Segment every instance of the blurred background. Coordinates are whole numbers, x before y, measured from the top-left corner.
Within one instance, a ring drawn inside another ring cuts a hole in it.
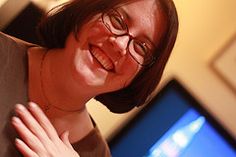
[[[180,25],[178,38],[172,54],[167,66],[160,85],[155,92],[169,80],[174,77],[178,79],[200,103],[202,103],[223,125],[236,139],[236,19],[236,1],[234,0],[185,0],[174,0],[179,16]],[[54,6],[68,0],[0,0],[0,30],[4,32],[30,42],[38,43],[34,30],[36,25],[42,14]],[[107,139],[111,138],[120,128],[125,125],[128,119],[135,115],[140,109],[134,109],[132,112],[124,114],[114,114],[109,112],[104,106],[92,99],[88,104],[88,108],[91,113],[102,133]]]

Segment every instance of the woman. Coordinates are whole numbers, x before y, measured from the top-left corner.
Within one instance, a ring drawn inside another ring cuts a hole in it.
[[[13,116],[12,123],[23,141],[16,139],[16,146],[24,156],[79,156],[110,156],[109,150],[104,140],[87,112],[85,104],[94,97],[105,105],[113,112],[121,113],[129,111],[134,107],[144,104],[149,96],[158,84],[165,65],[172,49],[177,35],[178,23],[176,11],[172,1],[166,0],[112,0],[75,0],[61,6],[51,13],[39,26],[39,30],[43,43],[43,47],[24,43],[5,35],[0,36],[1,41],[2,69],[0,75],[2,81],[1,96],[5,98],[0,101],[4,111],[1,121],[7,121],[8,115],[13,107],[8,105],[19,103],[26,104],[27,101],[32,101],[38,104],[40,108],[31,104],[28,111],[23,105],[16,105],[16,111],[18,117]],[[8,147],[10,134],[15,138],[7,124],[0,127],[6,134],[1,133],[3,150],[0,155],[9,157],[9,151],[12,147]],[[40,107],[48,117],[43,117]],[[72,142],[74,149],[70,147]]]

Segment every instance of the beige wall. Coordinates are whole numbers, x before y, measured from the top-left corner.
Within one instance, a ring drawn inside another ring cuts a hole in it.
[[[167,68],[167,70],[179,76],[189,87],[202,102],[223,122],[225,126],[233,132],[236,138],[236,93],[229,89],[226,85],[212,70],[208,65],[211,60],[225,45],[236,33],[236,12],[235,8],[236,4],[235,0],[194,0],[187,1],[175,0],[179,12],[180,20],[180,31],[179,38],[172,57]]]
[[[236,93],[233,93],[226,85],[212,70],[209,65],[212,59],[232,37],[236,32],[236,0],[230,0],[174,0],[179,14],[180,26],[179,36],[172,55],[167,66],[163,81],[167,80],[170,76],[174,75],[178,77],[201,102],[205,104],[205,105],[234,135],[236,138]],[[94,116],[103,134],[107,137],[111,136],[112,132],[121,126],[128,117],[128,114],[120,115],[110,114],[108,111],[96,102],[92,101],[89,104],[89,109]]]

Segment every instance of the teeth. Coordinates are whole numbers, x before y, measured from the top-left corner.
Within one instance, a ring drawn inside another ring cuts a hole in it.
[[[113,64],[109,58],[103,53],[99,50],[97,49],[92,49],[92,51],[91,51],[93,56],[94,56],[101,65],[107,70],[112,70],[114,68]]]

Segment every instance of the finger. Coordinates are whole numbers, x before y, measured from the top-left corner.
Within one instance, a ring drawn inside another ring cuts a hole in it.
[[[69,131],[66,131],[63,133],[62,134],[60,137],[62,141],[68,148],[73,149],[73,148],[69,140]]]
[[[17,148],[24,157],[38,157],[38,155],[33,151],[21,140],[17,138],[15,141],[15,144]]]
[[[18,117],[13,117],[12,119],[12,123],[19,135],[24,141],[31,149],[32,150],[38,153],[40,152],[44,152],[45,150],[44,146],[43,145],[37,138],[23,123]]]
[[[25,125],[33,134],[39,138],[39,140],[45,145],[46,149],[49,142],[50,144],[50,140],[46,132],[45,131],[40,125],[37,121],[32,115],[23,105],[19,104],[17,104],[16,107],[16,114],[17,112],[19,116]]]
[[[29,109],[31,113],[35,118],[41,126],[45,131],[50,139],[53,140],[58,140],[59,138],[57,133],[54,127],[51,123],[50,121],[38,105],[32,102],[30,102],[29,105]]]

